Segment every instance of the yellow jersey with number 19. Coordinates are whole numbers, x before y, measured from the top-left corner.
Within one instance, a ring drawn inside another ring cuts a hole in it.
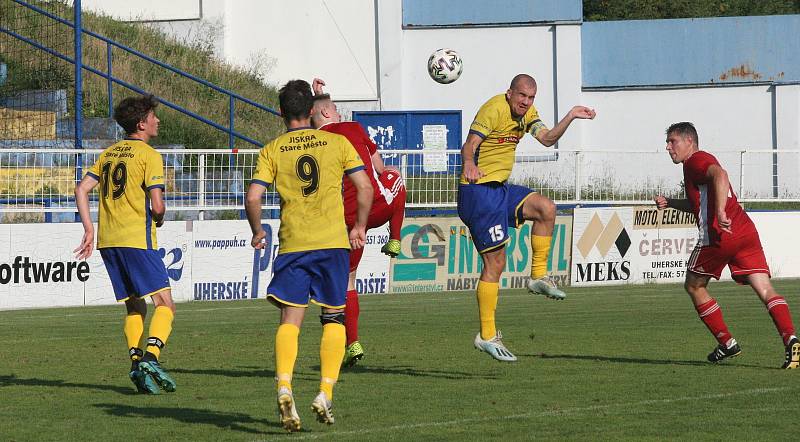
[[[154,188],[164,189],[164,172],[162,156],[144,141],[133,139],[125,139],[105,149],[94,164],[85,174],[99,181],[98,249],[112,247],[128,247],[142,249],[157,249],[156,227],[150,213],[150,204],[149,191]]]
[[[470,127],[469,133],[479,136],[482,140],[474,155],[475,164],[485,175],[476,183],[497,182],[505,183],[510,176],[515,160],[515,148],[525,133],[530,133],[535,137],[541,130],[548,129],[541,120],[535,107],[531,105],[525,115],[520,118],[513,117],[505,94],[500,94],[488,100],[478,111]],[[467,184],[466,180],[462,174],[460,183]]]
[[[342,190],[342,176],[364,169],[364,164],[353,146],[344,136],[310,128],[300,128],[291,130],[275,139],[260,150],[252,182],[266,187],[273,183],[280,198],[279,254],[303,251],[338,248],[350,249],[344,218]]]

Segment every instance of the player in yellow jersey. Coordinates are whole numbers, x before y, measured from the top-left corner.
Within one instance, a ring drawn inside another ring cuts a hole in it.
[[[261,148],[246,200],[246,211],[253,235],[252,244],[256,249],[268,246],[261,223],[262,198],[268,185],[274,185],[281,199],[279,250],[273,265],[274,275],[267,289],[267,298],[280,309],[280,324],[276,332],[275,349],[278,410],[283,427],[289,432],[300,430],[300,422],[292,391],[292,378],[298,350],[298,336],[309,301],[322,308],[320,318],[323,328],[320,346],[320,367],[321,377],[318,394],[312,402],[312,409],[320,422],[331,424],[335,421],[332,414],[333,387],[337,380],[345,348],[344,308],[349,266],[349,250],[363,247],[366,239],[365,231],[373,195],[372,187],[358,153],[344,136],[311,128],[312,93],[310,85],[302,80],[291,80],[279,90],[280,110],[288,131]],[[342,191],[342,175],[347,175],[357,189],[357,220],[349,235],[345,225]]]
[[[516,361],[516,357],[504,346],[500,332],[495,329],[495,313],[499,292],[499,280],[506,263],[505,245],[509,241],[508,226],[516,227],[528,220],[534,221],[531,239],[532,258],[529,291],[555,299],[562,299],[566,296],[546,274],[546,269],[556,212],[555,204],[548,198],[528,188],[507,183],[515,160],[515,150],[519,141],[528,132],[544,146],[553,146],[574,119],[594,119],[595,110],[582,106],[575,106],[553,129],[548,129],[541,120],[533,103],[538,88],[535,80],[527,74],[520,74],[514,77],[506,93],[492,97],[478,110],[462,149],[462,173],[459,187],[458,206],[459,217],[469,228],[474,243],[482,258],[483,266],[477,289],[480,325],[480,331],[474,341],[475,347],[501,361]]]
[[[171,332],[175,309],[165,266],[157,250],[156,228],[162,225],[165,212],[163,162],[160,154],[146,143],[158,134],[159,121],[154,112],[158,102],[151,96],[125,98],[114,110],[114,119],[126,132],[126,138],[104,150],[75,189],[76,202],[85,233],[79,246],[74,251],[78,259],[89,258],[93,251],[95,236],[89,208],[89,193],[99,184],[99,204],[97,246],[101,254],[117,300],[125,303],[127,314],[124,321],[124,331],[132,364],[129,375],[140,393],[160,394],[159,386],[166,391],[175,391],[176,383],[159,364],[158,359]],[[147,310],[146,297],[151,297],[156,310],[151,319],[145,352],[140,347]]]

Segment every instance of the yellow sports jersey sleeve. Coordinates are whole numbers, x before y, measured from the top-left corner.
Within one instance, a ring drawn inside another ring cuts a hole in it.
[[[480,108],[471,125],[469,133],[479,136],[482,140],[475,152],[474,157],[477,167],[485,174],[477,183],[496,182],[505,182],[509,177],[514,164],[515,150],[524,133],[529,132],[535,135],[543,127],[536,108],[532,105],[522,118],[513,118],[505,94],[500,94],[491,98]],[[461,183],[466,184],[466,180],[462,174]]]
[[[346,138],[340,135],[312,129],[297,129],[280,136],[261,149],[253,176],[253,183],[266,186],[273,184],[280,197],[281,207],[279,235],[280,247],[279,253],[338,248],[350,249],[345,223],[342,196],[342,175],[364,169],[364,165],[354,148]]]
[[[115,144],[104,150],[86,174],[98,181],[99,205],[98,212],[98,248],[119,247],[127,247],[143,249],[158,249],[155,225],[150,212],[149,190],[156,188],[164,189],[164,170],[161,155],[148,145],[140,140],[127,139]]]

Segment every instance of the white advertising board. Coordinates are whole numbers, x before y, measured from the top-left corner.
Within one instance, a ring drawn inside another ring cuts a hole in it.
[[[3,308],[21,308],[79,306],[84,304],[84,283],[92,278],[89,264],[75,259],[72,251],[80,242],[84,228],[78,223],[73,224],[18,224],[10,225],[7,252],[3,261],[0,265],[0,279],[8,291],[2,304]]]
[[[261,250],[254,249],[251,245],[252,236],[248,222],[240,220],[229,221],[194,221],[193,241],[192,286],[190,298],[195,301],[214,301],[265,298],[267,285],[271,279],[273,262],[278,248],[278,234],[279,220],[267,220],[262,223],[268,238],[268,248]]]
[[[572,285],[612,285],[616,284],[654,282],[661,283],[682,281],[685,276],[686,262],[697,241],[698,233],[693,215],[672,209],[658,210],[653,207],[618,207],[614,208],[577,208],[574,213],[573,259],[571,277]]]
[[[11,225],[0,224],[0,310],[12,308],[9,305],[11,301],[10,294],[11,293],[10,286],[12,268],[11,267],[10,253],[11,239]]]
[[[800,223],[800,212],[749,212],[748,214],[754,222],[758,230],[771,273],[773,278],[795,278],[800,277],[800,236],[796,234],[797,227]]]
[[[380,250],[389,240],[388,223],[383,226],[368,230],[367,234],[366,243],[361,261],[356,272],[356,289],[359,294],[379,294],[388,292],[388,279],[390,260],[389,256],[382,254]]]

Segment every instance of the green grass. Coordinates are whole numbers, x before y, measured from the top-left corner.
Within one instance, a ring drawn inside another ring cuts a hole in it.
[[[318,385],[318,346],[320,331],[316,309],[311,310],[302,333],[294,384],[304,431],[287,437],[277,423],[274,400],[272,347],[278,312],[265,301],[181,304],[163,361],[178,382],[178,392],[156,396],[135,395],[127,377],[127,355],[121,332],[122,306],[0,312],[0,418],[1,440],[120,440],[134,437],[138,440],[279,440],[320,438],[326,440],[517,440],[544,439],[599,440],[788,440],[796,427],[793,416],[800,387],[800,372],[779,371],[784,351],[764,307],[748,289],[729,283],[714,283],[711,288],[743,350],[742,356],[716,367],[703,361],[715,344],[678,284],[570,289],[567,301],[557,302],[511,290],[502,291],[497,317],[508,347],[521,359],[515,364],[498,363],[471,347],[478,323],[473,292],[361,297],[361,336],[367,355],[355,369],[342,372],[335,399],[336,424],[327,428],[315,422],[308,407]],[[798,281],[776,281],[775,285],[798,313]]]

